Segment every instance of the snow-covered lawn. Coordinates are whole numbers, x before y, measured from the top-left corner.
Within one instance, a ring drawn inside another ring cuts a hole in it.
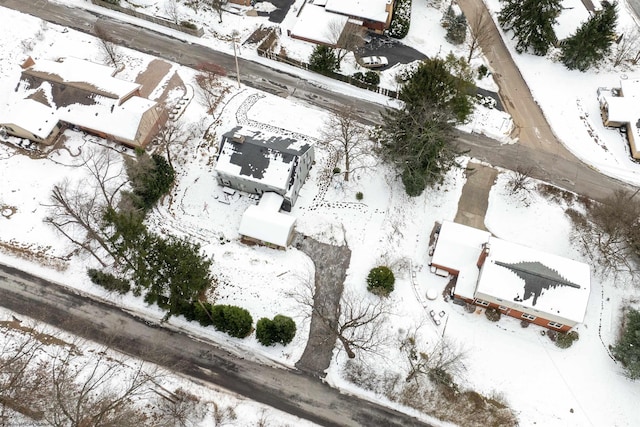
[[[407,198],[395,173],[383,165],[357,172],[348,184],[334,177],[320,201],[313,199],[323,187],[321,173],[329,155],[317,148],[316,163],[292,212],[297,218],[297,230],[323,241],[346,239],[353,254],[345,288],[362,293],[368,269],[381,264],[392,266],[398,280],[390,299],[395,308],[386,331],[391,338],[385,350],[386,360],[375,360],[377,370],[389,369],[406,376],[406,361],[400,351],[397,336],[419,325],[425,345],[432,344],[443,334],[464,346],[468,354],[462,385],[486,394],[501,393],[518,415],[521,425],[638,425],[636,403],[640,397],[638,385],[624,378],[621,369],[608,357],[606,346],[615,342],[621,306],[639,291],[594,274],[586,321],[578,329],[581,338],[569,350],[560,350],[534,326],[523,330],[517,320],[504,318],[496,324],[441,299],[426,302],[425,292],[434,288],[440,296],[447,280],[429,273],[428,240],[435,221],[454,218],[465,179],[461,170],[450,171],[444,184],[416,198]],[[299,359],[306,343],[309,327],[289,293],[314,272],[311,261],[294,248],[282,251],[240,244],[237,232],[241,214],[254,201],[237,194],[226,204],[220,202],[224,197],[215,180],[213,168],[215,149],[197,138],[177,154],[177,186],[149,218],[150,227],[195,239],[214,260],[214,271],[220,279],[216,301],[247,307],[255,320],[281,313],[295,317],[299,332],[291,345],[264,348],[252,336],[242,341],[173,317],[170,324],[210,337],[223,344],[291,366]],[[78,154],[102,140],[67,130],[65,147],[44,158],[31,158],[8,145],[0,145],[0,261],[115,301],[156,320],[164,314],[130,296],[115,298],[89,282],[84,271],[94,262],[84,255],[72,255],[73,248],[42,222],[52,185],[64,179],[79,180],[85,176]],[[588,134],[577,101],[590,113],[587,119],[609,151],[593,146],[581,155],[603,169],[617,161],[619,173],[635,177],[635,164],[623,158],[618,134],[600,127],[594,88],[617,83],[599,84],[604,74],[576,74],[544,59],[521,55],[523,71],[559,137],[568,145],[575,140],[588,145],[592,139],[575,137]],[[501,238],[586,262],[570,242],[571,226],[563,211],[566,207],[533,194],[526,206],[507,194],[503,174],[491,192],[486,224],[490,231]],[[91,37],[3,9],[7,24],[0,31],[3,50],[0,66],[0,107],[10,99],[19,77],[19,65],[28,53],[36,57],[55,58],[69,53],[100,62],[99,47]],[[294,100],[267,95],[226,82],[231,88],[216,116],[218,124],[209,130],[219,135],[236,125],[236,113],[244,104],[248,119],[318,138],[328,113]],[[406,42],[430,55],[454,49],[443,40],[439,11],[415,0],[413,8],[414,23]],[[190,16],[187,8],[182,12],[209,30],[203,41],[230,53],[231,45],[219,35],[237,29],[245,39],[265,18],[225,15],[221,26],[215,18]],[[346,356],[338,350],[326,378],[332,384],[375,399],[385,400],[345,382],[343,375]],[[499,136],[505,117],[480,110],[471,127]],[[133,78],[154,58],[124,49],[127,64],[125,77]],[[188,123],[212,124],[199,102],[191,102],[181,120]],[[446,329],[431,322],[423,306],[447,313]],[[309,45],[282,37],[289,52],[310,50]],[[185,82],[192,82],[195,71],[174,65]],[[296,17],[291,11],[283,23],[283,35]],[[82,0],[57,0],[63,3],[91,8]],[[243,48],[242,56],[268,61]],[[160,11],[159,1],[138,0]],[[340,90],[344,87],[323,80],[323,84]],[[432,28],[433,34],[421,33],[419,28]],[[357,202],[355,192],[363,192],[363,201]]]

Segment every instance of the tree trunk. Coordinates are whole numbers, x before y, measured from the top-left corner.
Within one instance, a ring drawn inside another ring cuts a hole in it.
[[[351,347],[348,340],[341,335],[338,335],[338,338],[341,342],[349,358],[351,359],[355,358],[355,354],[351,348]]]
[[[350,163],[349,154],[347,153],[345,153],[345,166],[344,181],[349,181],[350,167]]]

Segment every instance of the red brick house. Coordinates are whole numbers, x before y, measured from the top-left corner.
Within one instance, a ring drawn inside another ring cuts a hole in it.
[[[548,328],[564,332],[583,322],[590,293],[590,269],[588,265],[574,260],[529,248],[518,244],[493,237],[487,232],[444,220],[439,232],[431,263],[432,271],[446,271],[457,278],[452,294],[452,298],[483,307],[492,307],[507,315]]]

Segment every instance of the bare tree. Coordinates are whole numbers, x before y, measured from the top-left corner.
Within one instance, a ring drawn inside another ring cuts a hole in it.
[[[115,40],[109,33],[102,22],[97,22],[94,25],[94,33],[99,40],[100,44],[100,48],[105,61],[116,67],[117,67],[121,59],[120,49]]]
[[[159,131],[157,135],[160,144],[160,148],[165,150],[169,164],[173,169],[173,165],[171,151],[171,147],[176,145],[185,146],[194,136],[194,129],[187,130],[187,129],[183,122],[175,121],[168,121]]]
[[[595,263],[601,265],[603,274],[610,272],[616,273],[625,272],[636,276],[640,271],[640,202],[636,197],[638,190],[633,194],[621,190],[617,191],[603,203],[594,203],[587,207],[586,216],[574,210],[567,211],[574,224],[574,238],[580,245],[583,253]]]
[[[222,23],[223,22],[222,18],[223,8],[224,4],[228,1],[224,0],[205,0],[209,6],[211,6],[215,12],[217,12],[219,19],[218,23]]]
[[[636,65],[640,59],[640,34],[635,26],[631,26],[626,28],[613,50],[613,66],[617,67],[626,62]]]
[[[164,5],[165,11],[170,20],[176,24],[179,24],[180,20],[180,14],[177,0],[166,0]]]
[[[100,248],[116,260],[103,225],[103,217],[107,208],[114,208],[117,202],[116,198],[120,190],[127,182],[121,178],[121,165],[117,162],[114,152],[105,148],[91,149],[83,154],[84,166],[92,179],[72,183],[66,179],[60,183],[54,185],[50,198],[50,204],[45,204],[49,209],[49,214],[44,220],[75,245],[89,253],[104,266],[108,265]]]
[[[322,139],[325,144],[329,144],[336,147],[340,156],[344,158],[345,169],[344,170],[344,180],[349,181],[350,173],[358,169],[367,167],[367,165],[358,162],[362,157],[366,156],[369,152],[366,145],[369,140],[367,130],[358,120],[357,110],[352,106],[342,106],[333,112],[325,124],[325,127],[322,132]],[[355,163],[359,165],[354,167]]]
[[[224,95],[224,91],[220,77],[227,75],[224,69],[218,65],[213,63],[200,63],[197,68],[199,72],[196,76],[196,82],[200,90],[200,94],[205,104],[208,109],[208,113],[212,113],[216,109],[220,99]]]
[[[477,49],[482,46],[491,44],[494,34],[492,20],[487,11],[483,7],[481,12],[474,15],[468,23],[470,28],[467,44],[469,49],[469,53],[467,57],[467,62],[469,63]]]
[[[339,66],[346,55],[350,52],[357,52],[365,43],[365,29],[360,25],[348,21],[344,26],[340,20],[333,20],[329,22],[327,30],[327,35],[331,43],[335,46],[337,63]]]
[[[108,348],[102,348],[89,357],[71,351],[61,350],[56,354],[50,366],[49,391],[50,398],[43,403],[45,421],[54,426],[70,425],[79,426],[90,425],[132,427],[142,425],[146,417],[133,403],[135,399],[146,395],[150,390],[154,373],[148,370],[143,362],[133,362],[129,360],[116,358],[108,354]]]
[[[384,328],[385,321],[390,313],[388,298],[381,298],[371,295],[363,297],[349,291],[344,291],[337,307],[316,298],[315,286],[311,280],[305,280],[303,285],[292,296],[298,303],[311,310],[305,314],[319,319],[328,331],[329,330],[342,345],[348,357],[352,359],[356,357],[355,350],[376,354],[387,340]]]
[[[157,427],[188,427],[200,425],[205,416],[207,403],[201,401],[199,397],[179,387],[173,392],[163,396],[158,406],[159,418],[157,421]]]

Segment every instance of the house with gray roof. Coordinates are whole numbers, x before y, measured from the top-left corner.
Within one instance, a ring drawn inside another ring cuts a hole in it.
[[[504,314],[548,328],[564,332],[583,322],[590,293],[590,268],[587,264],[556,255],[530,248],[492,236],[491,233],[448,221],[443,221],[438,236],[431,263],[434,272],[445,271],[457,278],[451,294],[454,299],[488,308],[492,307]]]
[[[261,195],[266,192],[273,192],[279,194],[283,197],[282,211],[290,211],[297,199],[301,188],[314,162],[314,149],[310,142],[287,137],[266,134],[262,131],[245,128],[238,126],[223,134],[221,141],[215,168],[218,183],[222,186],[229,187],[239,191]]]

